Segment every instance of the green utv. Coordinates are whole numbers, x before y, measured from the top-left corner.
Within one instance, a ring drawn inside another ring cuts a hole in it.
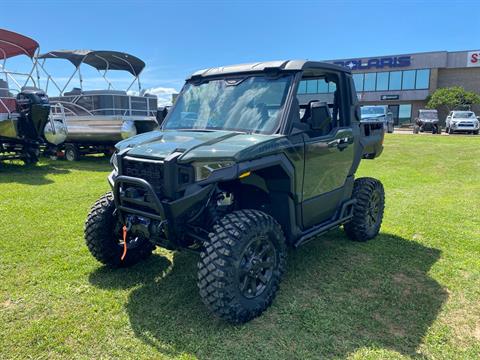
[[[188,78],[174,105],[158,130],[136,136],[118,143],[111,161],[113,169],[108,178],[112,191],[104,195],[93,206],[85,223],[85,237],[88,248],[96,259],[109,266],[129,266],[147,258],[157,246],[172,250],[187,249],[199,252],[198,271],[198,287],[203,302],[216,315],[232,323],[242,323],[260,315],[272,303],[286,268],[287,246],[297,247],[332,229],[342,225],[348,237],[356,241],[366,241],[378,235],[384,213],[384,190],[380,181],[372,178],[353,178],[361,159],[373,159],[381,154],[383,147],[383,124],[362,122],[353,81],[348,69],[327,63],[295,60],[267,62],[214,68],[197,72]],[[323,94],[308,94],[308,98],[298,99],[296,90],[310,81],[324,82],[331,91]]]

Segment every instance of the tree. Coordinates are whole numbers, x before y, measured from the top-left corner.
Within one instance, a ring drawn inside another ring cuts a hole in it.
[[[443,106],[449,111],[459,108],[469,106],[475,104],[480,104],[480,96],[474,92],[470,91],[466,91],[463,87],[457,86],[447,88],[441,88],[437,89],[434,93],[427,98],[427,108],[433,109],[437,109]]]

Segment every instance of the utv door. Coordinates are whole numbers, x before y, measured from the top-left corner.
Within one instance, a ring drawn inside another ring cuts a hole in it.
[[[334,107],[331,124],[323,131],[308,130],[304,132],[305,159],[303,189],[302,213],[303,227],[307,228],[325,221],[334,216],[339,206],[345,197],[345,184],[354,160],[354,138],[347,111],[349,100],[346,96],[342,96],[341,89],[337,89],[337,94],[335,94]],[[347,102],[342,109],[341,102]]]
[[[304,135],[305,147],[305,159],[302,208],[303,226],[306,228],[320,223],[328,219],[333,216],[344,197],[344,187],[349,171],[352,166],[354,154],[353,148],[353,137],[351,128],[336,128],[325,136],[317,136],[313,133],[308,133]]]

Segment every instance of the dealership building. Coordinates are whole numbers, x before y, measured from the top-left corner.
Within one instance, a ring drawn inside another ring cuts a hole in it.
[[[461,51],[451,52],[443,51],[363,58],[332,60],[326,61],[351,69],[359,99],[361,105],[388,105],[394,116],[396,125],[406,125],[412,122],[419,109],[425,108],[427,97],[439,88],[460,86],[469,91],[473,91],[480,94],[480,50],[476,51]],[[324,81],[309,80],[304,82],[299,89],[299,96],[306,100],[314,94],[334,92],[334,88],[329,88]],[[471,109],[480,114],[480,107],[476,106]],[[446,113],[440,113],[440,117],[443,122]]]

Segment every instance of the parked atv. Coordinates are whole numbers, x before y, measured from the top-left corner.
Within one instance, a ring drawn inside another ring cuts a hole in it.
[[[438,114],[437,110],[418,109],[418,115],[416,119],[415,117],[415,122],[413,130],[414,135],[420,132],[430,132],[433,134],[441,134],[441,126],[439,121]]]
[[[384,188],[378,179],[353,177],[362,159],[374,159],[382,153],[384,132],[383,122],[360,122],[361,116],[350,70],[326,63],[297,60],[259,63],[215,68],[195,73],[190,77],[162,125],[161,130],[142,134],[120,142],[111,160],[113,170],[108,178],[112,191],[104,195],[93,206],[85,223],[85,239],[89,250],[96,259],[109,266],[129,266],[146,259],[157,245],[171,250],[187,249],[199,252],[198,271],[198,286],[202,300],[214,314],[232,323],[242,323],[260,315],[273,301],[286,268],[287,246],[297,247],[342,224],[349,239],[367,242],[379,233],[384,211]],[[296,95],[300,80],[321,79],[336,86],[336,93],[327,99],[323,93],[308,103],[299,103]]]

